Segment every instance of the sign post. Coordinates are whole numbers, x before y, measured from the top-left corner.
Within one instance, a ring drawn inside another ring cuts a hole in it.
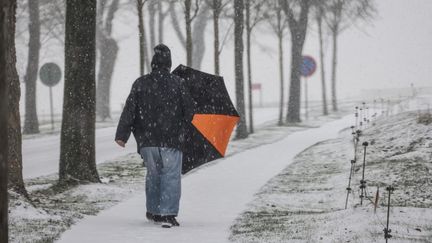
[[[52,130],[54,130],[54,121],[53,106],[52,87],[53,87],[58,84],[61,78],[61,70],[59,66],[57,64],[53,63],[46,63],[40,68],[39,75],[42,83],[47,86],[49,87],[50,105],[51,125]]]
[[[308,119],[308,91],[307,78],[313,75],[316,70],[317,66],[316,62],[313,57],[307,55],[302,57],[301,72],[301,76],[303,76],[305,85],[304,84],[305,94],[305,118]]]

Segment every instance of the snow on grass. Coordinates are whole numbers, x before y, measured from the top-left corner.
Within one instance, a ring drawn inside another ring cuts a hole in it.
[[[89,184],[85,184],[74,187],[68,188],[61,187],[57,185],[57,176],[53,175],[40,177],[28,180],[26,182],[31,202],[20,196],[11,192],[9,207],[10,211],[9,215],[10,221],[10,242],[52,242],[59,237],[62,232],[66,230],[77,221],[87,215],[94,215],[103,210],[131,197],[138,191],[144,191],[144,186],[145,170],[142,166],[142,161],[139,156],[134,154],[125,156],[121,158],[99,165],[98,170],[104,183]]]
[[[432,126],[417,123],[415,111],[377,120],[376,125],[366,129],[359,143],[366,141],[372,143],[367,149],[366,181],[369,199],[365,200],[363,206],[359,205],[362,154],[363,148],[359,146],[356,172],[352,180],[353,193],[349,197],[348,209],[344,210],[350,165],[350,161],[353,157],[354,148],[350,131],[344,129],[339,138],[318,143],[298,155],[293,163],[266,184],[255,197],[245,212],[239,217],[231,228],[231,241],[239,242],[382,242],[386,216],[387,194],[384,187],[391,184],[396,187],[391,202],[390,228],[393,236],[390,242],[432,242],[432,183],[431,179],[432,153],[431,143],[432,135]],[[372,204],[377,186],[380,186],[379,207],[375,215]]]

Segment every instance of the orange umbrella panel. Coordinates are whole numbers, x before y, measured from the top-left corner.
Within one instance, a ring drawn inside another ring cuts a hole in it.
[[[195,114],[193,118],[192,123],[201,134],[207,139],[210,144],[212,144],[221,155],[221,156],[225,156],[225,154],[230,137],[233,130],[240,118],[237,116],[224,115],[216,114]]]

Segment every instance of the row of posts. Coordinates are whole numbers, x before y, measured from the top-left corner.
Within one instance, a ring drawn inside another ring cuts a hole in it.
[[[345,209],[347,209],[349,197],[352,192],[351,184],[356,171],[357,154],[361,136],[362,136],[365,129],[371,125],[375,125],[375,120],[378,114],[376,108],[376,100],[374,100],[373,105],[373,113],[371,116],[369,108],[364,101],[361,106],[355,106],[355,125],[351,126],[351,130],[353,138],[354,152],[354,158],[350,162],[350,170],[349,174],[348,183],[345,204]],[[368,199],[366,190],[367,184],[365,177],[367,154],[367,148],[370,144],[366,141],[362,142],[363,149],[362,174],[360,182],[360,205],[364,205],[363,204],[364,199]],[[388,239],[392,237],[391,233],[391,229],[389,229],[390,209],[390,198],[395,188],[389,185],[386,189],[388,193],[387,218],[386,226],[384,229],[384,237],[387,243]],[[388,114],[388,108],[387,110],[387,114],[384,110],[384,101],[385,100],[381,99],[381,115]],[[378,204],[379,188],[377,188],[377,193],[375,203],[375,211]]]

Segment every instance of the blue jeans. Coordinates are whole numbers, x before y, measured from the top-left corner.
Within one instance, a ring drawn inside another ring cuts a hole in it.
[[[146,183],[146,202],[147,212],[157,215],[173,215],[178,216],[179,204],[181,193],[181,179],[182,157],[182,152],[176,149],[160,147],[144,147],[139,150],[141,155],[147,168]]]

